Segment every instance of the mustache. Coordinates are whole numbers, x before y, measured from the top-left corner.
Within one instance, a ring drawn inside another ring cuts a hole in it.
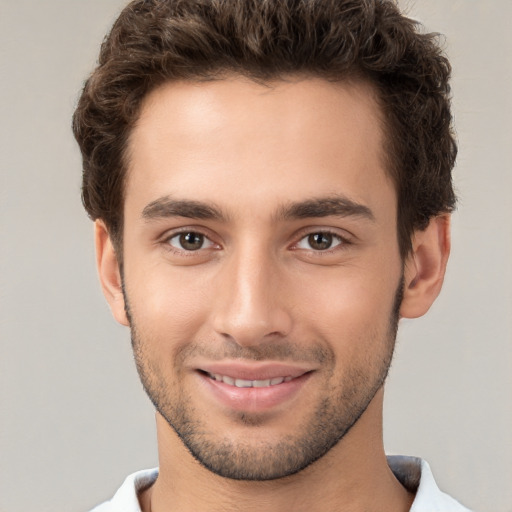
[[[303,363],[314,363],[323,364],[334,359],[334,354],[331,349],[318,343],[309,346],[299,345],[294,341],[283,339],[274,339],[260,342],[251,346],[239,345],[236,341],[228,339],[221,340],[189,341],[180,346],[176,353],[176,361],[185,361],[197,358],[206,359],[212,362],[225,360],[262,361],[275,361]],[[134,351],[142,350],[141,339],[133,322],[131,328],[131,340]]]
[[[268,360],[275,361],[311,362],[322,363],[331,358],[331,352],[325,348],[320,346],[306,347],[300,347],[290,342],[284,341],[277,342],[273,341],[264,343],[249,347],[239,345],[234,342],[225,342],[219,347],[213,348],[212,344],[204,345],[192,344],[186,347],[183,351],[186,357],[199,356],[204,357],[212,361],[220,361],[224,359],[241,359],[249,361],[264,361]]]
[[[302,347],[292,342],[285,340],[262,342],[254,346],[242,346],[233,341],[226,340],[222,344],[214,343],[207,343],[203,344],[193,343],[183,348],[181,355],[187,358],[200,356],[212,361],[218,361],[228,359],[255,361],[263,361],[267,360],[278,361],[309,362],[323,363],[333,357],[332,352],[326,348],[318,345],[309,347]]]

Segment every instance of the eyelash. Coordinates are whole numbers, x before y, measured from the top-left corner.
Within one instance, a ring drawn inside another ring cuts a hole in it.
[[[341,235],[336,231],[325,228],[321,228],[316,230],[314,229],[302,233],[298,241],[293,244],[292,249],[295,250],[303,250],[312,253],[316,256],[327,256],[332,254],[335,252],[346,249],[346,247],[352,244],[349,238]],[[323,250],[319,249],[307,248],[302,249],[297,247],[300,243],[312,235],[329,235],[339,242],[335,245]]]
[[[300,234],[300,239],[290,247],[293,250],[304,250],[319,256],[331,254],[336,251],[342,250],[353,243],[349,239],[332,230],[324,228],[316,230],[309,230]],[[162,242],[166,249],[174,253],[187,257],[191,257],[197,255],[205,249],[209,249],[216,246],[219,247],[219,244],[215,243],[209,236],[199,229],[186,228],[179,231],[174,232],[164,238]],[[192,234],[200,236],[210,243],[209,247],[201,247],[196,250],[188,250],[184,248],[180,249],[171,245],[171,240],[185,234]],[[299,244],[310,236],[317,235],[329,235],[338,241],[337,244],[324,250],[309,248],[298,248]]]
[[[200,253],[205,248],[201,247],[196,250],[187,250],[184,248],[180,249],[171,245],[171,240],[178,237],[182,235],[192,234],[203,237],[204,241],[208,241],[211,245],[205,249],[211,248],[213,246],[219,246],[210,237],[199,229],[184,228],[178,231],[176,231],[165,237],[162,241],[166,249],[173,253],[178,254],[182,256],[189,257],[194,256]]]

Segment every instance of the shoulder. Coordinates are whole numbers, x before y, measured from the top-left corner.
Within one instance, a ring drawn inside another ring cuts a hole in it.
[[[128,476],[115,494],[112,499],[101,504],[94,508],[89,512],[141,512],[138,499],[139,493],[151,486],[155,482],[158,475],[158,468],[139,471]]]
[[[416,457],[394,456],[388,456],[388,464],[398,480],[410,491],[415,493],[415,499],[409,512],[472,512],[447,494],[441,491],[437,485],[429,465],[426,461]]]

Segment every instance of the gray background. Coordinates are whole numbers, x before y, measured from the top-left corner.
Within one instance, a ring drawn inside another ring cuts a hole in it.
[[[79,196],[81,162],[70,131],[70,117],[83,80],[94,64],[100,42],[125,0],[0,0],[0,265],[0,512],[83,511],[111,495],[129,472],[157,465],[153,411],[141,388],[131,359],[128,332],[114,323],[100,293],[94,266],[92,227],[81,208]],[[512,512],[512,221],[511,125],[512,41],[510,34],[511,0],[419,0],[407,3],[411,15],[447,37],[447,49],[454,67],[454,106],[460,149],[455,179],[461,202],[453,222],[453,251],[444,291],[426,318],[402,323],[398,351],[387,387],[385,436],[388,452],[423,456],[430,462],[440,485],[467,505],[483,512]]]

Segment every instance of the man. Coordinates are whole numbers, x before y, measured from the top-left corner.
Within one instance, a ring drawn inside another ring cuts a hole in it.
[[[260,511],[462,511],[466,508],[438,490],[425,460],[385,456],[382,439],[383,386],[392,358],[399,318],[423,316],[440,292],[450,247],[449,216],[455,201],[450,179],[456,153],[449,106],[449,65],[432,35],[423,34],[388,0],[135,0],[124,9],[102,47],[99,65],[85,85],[74,118],[74,131],[84,159],[83,201],[95,225],[98,269],[103,290],[117,321],[130,327],[135,358],[141,381],[156,409],[160,469],[130,475],[113,499],[95,511],[233,510]]]

